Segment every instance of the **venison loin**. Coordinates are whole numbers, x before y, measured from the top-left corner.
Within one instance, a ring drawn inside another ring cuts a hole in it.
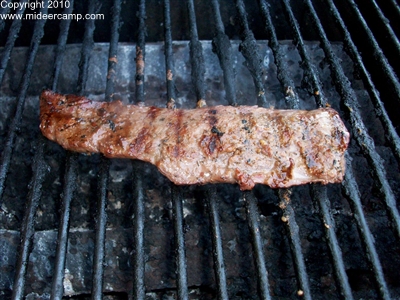
[[[40,98],[40,128],[44,136],[68,150],[86,153],[101,153],[110,158],[124,158],[137,159],[152,163],[171,181],[179,185],[215,183],[238,183],[241,190],[251,190],[256,183],[266,184],[273,188],[281,188],[315,182],[319,182],[324,184],[342,182],[345,171],[345,163],[344,154],[348,145],[350,135],[336,111],[330,108],[323,108],[310,111],[298,110],[281,110],[261,108],[256,106],[225,106],[205,107],[187,110],[125,105],[121,101],[107,102],[96,102],[80,96],[57,94],[51,91],[43,91]]]

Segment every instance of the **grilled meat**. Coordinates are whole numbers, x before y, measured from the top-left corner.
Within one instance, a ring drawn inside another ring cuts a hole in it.
[[[66,149],[86,153],[101,153],[110,158],[127,158],[143,160],[152,163],[167,177],[176,184],[239,183],[241,190],[251,190],[257,182],[275,188],[280,188],[314,182],[333,183],[342,181],[345,170],[344,153],[349,143],[349,134],[335,109],[324,108],[311,111],[267,109],[253,106],[224,106],[206,107],[188,110],[126,105],[119,101],[111,102],[96,102],[80,96],[56,94],[50,91],[44,91],[41,96],[40,103],[41,132],[49,139],[58,143]]]

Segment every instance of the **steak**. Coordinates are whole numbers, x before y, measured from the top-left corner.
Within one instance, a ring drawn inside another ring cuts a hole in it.
[[[345,171],[344,153],[348,145],[350,135],[336,111],[330,108],[322,108],[310,111],[269,109],[252,106],[225,106],[205,107],[187,110],[125,105],[121,101],[107,102],[96,102],[81,96],[57,94],[51,91],[43,91],[40,98],[40,128],[44,136],[68,150],[86,153],[100,153],[110,158],[124,158],[137,159],[152,163],[172,182],[179,185],[217,183],[238,183],[241,190],[251,190],[256,183],[266,184],[273,188],[282,188],[314,182],[319,182],[323,184],[342,182]]]

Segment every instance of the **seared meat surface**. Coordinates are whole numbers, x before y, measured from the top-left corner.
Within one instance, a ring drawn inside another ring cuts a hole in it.
[[[349,143],[349,134],[335,109],[324,108],[311,111],[266,109],[254,106],[224,106],[206,107],[188,110],[126,105],[119,101],[111,102],[95,102],[84,97],[57,94],[50,91],[44,91],[41,96],[40,103],[41,132],[49,139],[58,143],[66,149],[86,153],[101,153],[110,158],[127,158],[143,160],[155,164],[163,174],[176,184],[238,183],[243,191],[252,189],[257,182],[275,188],[288,187],[312,182],[333,183],[342,181],[345,170],[344,153]]]

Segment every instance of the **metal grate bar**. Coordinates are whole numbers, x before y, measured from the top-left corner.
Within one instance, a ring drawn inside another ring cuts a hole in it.
[[[0,64],[0,83],[2,82],[3,78],[10,56],[11,52],[13,48],[22,24],[22,18],[15,17],[10,28],[7,40],[3,50],[1,59]],[[22,5],[20,10],[15,14],[18,16],[22,16],[25,10],[24,2],[25,3],[29,1],[30,0],[20,0],[19,5]],[[4,27],[4,22],[3,25]]]
[[[44,33],[43,28],[46,21],[40,20],[35,26],[31,42],[29,54],[22,78],[18,90],[20,91],[17,100],[17,104],[15,114],[10,126],[5,142],[5,146],[2,153],[0,167],[0,208],[2,205],[2,197],[4,192],[5,182],[9,168],[16,135],[16,131],[19,125],[28,88],[33,68],[33,65],[40,42],[41,39]],[[5,65],[1,61],[0,72],[3,77],[10,53],[3,53],[3,60],[6,56]],[[13,35],[18,35],[21,24],[14,27],[14,21],[11,30],[15,31],[10,33],[9,37],[13,40]],[[15,41],[15,39],[11,42],[10,38],[7,41],[6,48],[7,47],[11,47],[7,51],[11,52]],[[46,7],[41,9],[41,12],[46,13],[47,11],[47,5]],[[10,46],[7,45],[10,41]],[[2,76],[1,78],[0,83],[2,80]]]
[[[379,93],[376,89],[370,75],[366,69],[361,57],[352,39],[348,30],[347,30],[343,20],[340,15],[340,14],[332,0],[328,0],[327,2],[329,6],[331,14],[334,16],[344,37],[344,42],[347,50],[350,56],[355,63],[358,71],[369,93],[369,95],[375,107],[377,114],[379,117],[385,130],[385,136],[388,140],[393,151],[399,163],[400,163],[400,139],[395,128],[394,127],[380,98]]]
[[[215,186],[209,186],[207,189],[207,205],[209,209],[212,234],[213,254],[215,277],[216,275],[218,294],[218,299],[223,300],[229,299],[228,297],[226,277],[223,253],[221,233],[220,229],[219,220],[217,200],[217,195]]]
[[[63,283],[65,263],[67,247],[68,231],[70,215],[70,206],[74,191],[75,191],[76,179],[77,159],[78,155],[68,151],[66,163],[66,170],[64,176],[64,180],[65,184],[63,190],[63,194],[61,208],[60,226],[58,231],[57,246],[55,262],[53,273],[51,299],[53,300],[62,298],[63,292]],[[58,82],[59,74],[61,70],[70,24],[70,20],[63,20],[60,24],[60,30],[56,52],[56,56],[54,64],[52,79],[52,90],[56,91]],[[70,7],[65,9],[64,13],[72,13],[74,3],[71,0]]]
[[[86,86],[88,77],[89,62],[94,43],[93,37],[95,28],[95,19],[88,19],[85,23],[85,29],[84,36],[82,44],[82,48],[81,55],[79,63],[79,73],[77,85],[77,90],[79,95],[83,95],[84,91],[86,90]],[[88,14],[96,14],[100,8],[101,4],[98,0],[90,0],[88,7]]]
[[[398,55],[400,55],[400,42],[392,28],[389,21],[388,20],[384,15],[382,11],[378,5],[377,4],[375,0],[369,0],[372,5],[373,5],[374,11],[376,13],[383,24],[387,32],[388,37],[390,38],[393,44],[394,45]]]
[[[253,250],[255,255],[254,259],[255,259],[257,270],[257,275],[259,284],[260,294],[260,298],[266,300],[272,299],[269,290],[268,276],[268,272],[265,266],[265,261],[263,251],[263,246],[258,219],[259,215],[256,202],[257,200],[252,192],[244,192],[243,195],[246,203],[247,211],[247,216],[251,235],[252,239]]]
[[[287,0],[282,0],[283,6],[288,19],[292,29],[294,35],[294,39],[293,43],[296,45],[304,65],[304,69],[303,82],[305,86],[308,86],[309,92],[311,92],[315,98],[316,102],[319,107],[325,107],[326,102],[326,98],[323,91],[321,83],[319,79],[318,72],[314,65],[311,63],[311,59],[307,51],[301,34],[300,27]]]
[[[256,90],[257,101],[258,105],[263,106],[267,105],[267,102],[263,80],[262,60],[260,55],[256,41],[252,32],[249,28],[246,13],[245,6],[242,0],[236,0],[236,7],[239,13],[239,16],[241,28],[241,37],[242,41],[239,47],[242,54],[246,60],[246,66],[253,78],[254,83]]]
[[[99,182],[99,187],[97,206],[96,231],[95,244],[95,251],[93,261],[93,275],[92,292],[91,299],[102,299],[104,265],[105,247],[106,224],[107,220],[106,208],[107,198],[107,190],[109,167],[109,161],[106,157],[101,157],[100,169]]]
[[[213,11],[215,26],[215,36],[212,41],[213,45],[213,50],[217,55],[219,59],[220,65],[223,71],[224,81],[224,86],[226,94],[225,97],[229,104],[233,105],[237,105],[236,92],[234,82],[235,75],[234,68],[232,53],[232,49],[230,41],[228,37],[224,32],[224,27],[220,13],[218,0],[212,0],[211,2]]]
[[[346,156],[345,156],[347,163],[346,173],[343,185],[345,192],[352,201],[349,202],[355,215],[355,219],[358,225],[360,235],[363,243],[366,249],[367,257],[371,264],[377,283],[380,296],[384,299],[391,299],[387,285],[383,274],[383,270],[374,244],[374,239],[372,234],[369,228],[364,215],[359,192],[354,176],[352,169],[350,160],[351,160],[350,156],[346,152]]]
[[[146,5],[145,7],[146,1],[144,0],[140,0],[138,16],[139,19],[138,38],[136,46],[136,75],[135,79],[136,83],[136,88],[135,93],[136,99],[136,103],[144,102],[144,83],[145,53],[145,45],[146,27],[145,23],[146,17]]]
[[[0,13],[3,14],[7,14],[9,12],[10,8],[9,6],[8,8],[8,4],[12,1],[10,0],[5,0],[7,1],[2,1],[5,3],[1,6],[0,11]],[[2,21],[4,21],[3,18]]]
[[[185,246],[183,226],[183,213],[182,196],[178,186],[172,185],[171,191],[172,199],[174,222],[176,252],[177,275],[178,275],[177,281],[178,295],[178,299],[188,299],[187,278],[186,264],[185,251]]]
[[[172,206],[174,219],[175,243],[177,275],[178,276],[177,280],[178,298],[181,299],[188,299],[187,274],[187,270],[185,252],[185,246],[183,226],[183,201],[180,187],[172,184],[171,190]],[[173,77],[174,71],[173,56],[170,11],[170,4],[169,0],[164,0],[164,7],[165,51],[166,74],[167,88],[167,107],[171,109],[175,107],[175,89]]]
[[[269,36],[269,45],[273,52],[275,63],[277,67],[277,77],[280,83],[286,99],[286,101],[290,107],[297,109],[299,108],[299,99],[297,93],[293,92],[294,90],[294,82],[290,77],[287,71],[284,60],[284,56],[281,51],[277,36],[272,21],[268,6],[265,0],[259,0],[258,2],[260,7],[263,19],[265,24],[266,30]]]
[[[322,210],[322,218],[332,225],[331,227],[324,227],[333,258],[335,273],[341,288],[342,295],[347,299],[353,299],[349,283],[345,269],[341,251],[337,239],[334,228],[334,225],[329,208],[329,202],[327,195],[326,187],[320,186],[312,185],[313,196],[313,200],[319,202]],[[293,82],[287,73],[286,68],[275,31],[268,8],[264,0],[260,0],[259,2],[263,17],[266,24],[266,29],[269,34],[270,46],[273,52],[275,58],[275,62],[277,66],[278,80],[279,78],[283,90],[291,108],[298,108],[299,99],[294,89],[290,89],[287,87],[294,87]],[[303,48],[303,53],[307,54],[306,50]],[[302,40],[301,34],[299,39]],[[310,73],[313,73],[311,68]]]
[[[107,220],[106,206],[107,204],[107,191],[110,161],[106,157],[102,156],[100,165],[99,186],[99,191],[97,205],[96,235],[95,242],[95,251],[93,261],[93,270],[92,299],[101,299],[103,290],[103,281],[105,249],[106,226]],[[118,47],[121,6],[121,0],[114,0],[112,12],[111,34],[108,61],[108,70],[106,83],[105,98],[107,102],[113,99],[115,76],[116,71]]]
[[[68,232],[70,216],[70,208],[72,199],[76,188],[77,170],[77,160],[78,154],[70,152],[67,153],[66,170],[64,176],[64,181],[63,194],[61,208],[61,213],[60,224],[58,232],[55,265],[53,272],[52,288],[51,297],[52,300],[61,299],[63,295],[63,283],[65,267],[65,264],[67,249]]]
[[[37,208],[42,192],[42,185],[46,172],[47,166],[43,160],[44,144],[44,139],[38,139],[38,144],[34,158],[33,168],[34,172],[31,183],[32,188],[28,197],[27,206],[22,223],[21,232],[21,242],[18,259],[16,267],[16,276],[14,281],[12,299],[24,299],[25,277],[26,272],[33,239],[35,231],[34,226],[35,226],[34,221]]]
[[[351,289],[346,271],[343,260],[342,252],[337,239],[335,227],[335,223],[331,213],[330,206],[330,202],[327,195],[327,187],[318,185],[313,185],[311,188],[313,199],[318,201],[321,210],[325,231],[326,238],[333,258],[333,263],[336,277],[340,285],[341,291],[342,296],[346,299],[353,299],[353,297]]]
[[[111,30],[111,34],[109,50],[108,63],[108,71],[107,75],[105,95],[106,101],[112,101],[114,91],[116,75],[116,68],[118,61],[117,56],[118,52],[119,30],[120,24],[121,4],[121,0],[114,0],[112,11]]]
[[[280,206],[283,211],[283,215],[282,220],[288,225],[289,233],[289,238],[292,251],[294,258],[300,290],[297,293],[307,299],[311,299],[311,294],[309,286],[307,271],[305,266],[303,254],[301,250],[301,245],[299,237],[298,226],[295,218],[295,214],[291,204],[290,198],[291,190],[289,189],[279,190],[278,195],[281,202]],[[279,52],[279,45],[270,17],[268,9],[264,3],[260,2],[260,6],[266,22],[267,24],[267,29],[275,40],[273,42],[271,37],[271,46],[275,46],[273,49],[277,65],[278,72],[281,72],[280,74],[281,86],[284,82],[288,82],[290,81],[286,78],[289,77],[280,71],[284,68],[282,56]],[[286,95],[286,100],[290,108],[299,109],[299,102],[298,97],[293,89],[288,86],[283,88]]]
[[[394,9],[398,16],[400,16],[400,5],[396,3],[396,0],[389,0],[390,3],[393,9]]]
[[[361,24],[365,31],[368,37],[368,40],[371,44],[371,50],[375,58],[378,62],[387,78],[394,89],[394,93],[393,97],[396,97],[399,102],[400,100],[400,82],[397,77],[380,47],[372,32],[369,28],[364,18],[360,12],[357,6],[353,0],[347,0],[349,4],[348,7],[351,7],[360,24]]]
[[[297,294],[305,299],[311,300],[311,294],[309,286],[309,282],[303,255],[301,247],[299,228],[295,219],[295,213],[290,203],[290,197],[291,191],[288,189],[280,189],[278,192],[281,201],[279,206],[283,211],[282,221],[286,223],[288,227],[290,244],[293,255],[299,283],[299,289]]]
[[[225,270],[223,254],[222,241],[219,220],[217,201],[217,195],[216,188],[213,184],[206,187],[206,201],[209,211],[212,235],[211,236],[212,240],[213,254],[214,270],[217,283],[217,291],[218,299],[227,300],[228,296]],[[192,76],[197,102],[197,107],[207,106],[205,99],[204,77],[205,69],[202,47],[202,45],[198,38],[195,13],[193,0],[188,0],[187,3],[189,15],[190,31],[190,52],[192,71]]]
[[[196,23],[196,17],[195,13],[193,0],[187,0],[187,5],[189,17],[190,33],[190,43],[189,41],[191,64],[192,68],[191,70],[191,74],[194,86],[194,88],[197,100],[197,106],[201,107],[206,105],[205,98],[205,85],[204,81],[205,67],[202,46],[201,42],[199,41]]]
[[[0,14],[4,15],[8,13],[10,9],[8,6],[8,4],[9,4],[11,0],[6,0],[4,3],[5,6],[2,6],[0,9]],[[5,22],[2,18],[0,21],[0,32],[4,29],[5,23]]]
[[[133,246],[135,250],[133,260],[134,258],[133,267],[133,299],[145,299],[145,263],[144,240],[144,216],[145,212],[144,201],[144,191],[142,179],[141,172],[143,164],[137,161],[133,161],[133,180],[134,184],[133,191],[133,197],[134,201],[133,206],[134,219],[133,222],[134,238],[134,242]]]
[[[170,4],[169,0],[164,0],[164,18],[165,24],[164,28],[165,40],[165,49],[164,47],[165,55],[166,76],[167,88],[167,108],[175,108],[175,97],[176,99],[174,82],[173,78],[175,70],[174,69],[173,53],[172,44],[171,22],[170,15]]]
[[[63,61],[65,49],[67,41],[70,25],[72,19],[60,20],[60,30],[58,39],[57,44],[56,54],[55,55],[56,57],[53,69],[52,80],[51,78],[52,84],[52,90],[56,92],[59,76]],[[74,0],[70,0],[70,6],[64,9],[64,14],[71,14],[73,10],[74,4]]]
[[[145,263],[144,240],[144,216],[145,212],[144,201],[144,191],[141,173],[143,165],[140,161],[132,160],[133,172],[133,197],[134,201],[133,206],[133,212],[134,216],[133,225],[133,230],[134,234],[133,241],[135,251],[133,257],[133,299],[137,299],[140,300],[145,299]],[[146,13],[145,0],[140,0],[138,17],[139,19],[139,27],[138,40],[136,46],[136,82],[135,99],[136,103],[143,103],[145,99],[144,92],[144,81],[145,59],[145,27]]]
[[[310,15],[321,39],[321,45],[330,64],[333,79],[337,89],[345,105],[349,110],[350,120],[353,130],[353,135],[362,149],[369,159],[372,169],[373,173],[378,180],[377,184],[385,198],[385,202],[395,230],[398,236],[400,237],[400,216],[396,206],[396,200],[386,177],[382,159],[376,151],[373,139],[369,135],[367,130],[363,122],[355,99],[357,99],[354,91],[351,87],[351,85],[342,68],[336,56],[333,52],[329,42],[320,22],[312,5],[309,0],[305,0],[305,1],[311,13]]]

